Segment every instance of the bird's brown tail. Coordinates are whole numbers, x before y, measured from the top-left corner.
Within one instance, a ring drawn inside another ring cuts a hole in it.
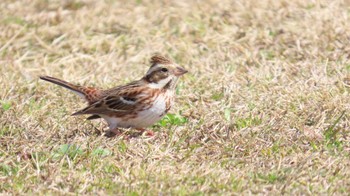
[[[85,98],[86,95],[84,91],[82,86],[72,84],[62,80],[53,77],[47,76],[40,76],[40,79],[53,83],[68,89],[72,91]]]

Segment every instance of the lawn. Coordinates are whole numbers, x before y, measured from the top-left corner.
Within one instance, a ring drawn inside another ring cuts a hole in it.
[[[120,0],[91,1],[1,0],[0,8],[0,194],[43,194],[146,195],[199,195],[300,194],[349,195],[350,188],[350,2],[337,0],[306,1],[302,0],[241,0],[173,1],[169,2],[138,0],[134,1]],[[110,88],[141,78],[149,67],[149,59],[156,51],[168,56],[189,71],[180,81],[176,90],[176,102],[169,115],[150,128],[156,133],[154,137],[141,136],[127,140],[120,137],[108,138],[103,135],[107,128],[106,123],[100,120],[86,121],[86,116],[69,116],[86,105],[78,96],[58,86],[39,80],[39,75],[49,75],[82,85]]]

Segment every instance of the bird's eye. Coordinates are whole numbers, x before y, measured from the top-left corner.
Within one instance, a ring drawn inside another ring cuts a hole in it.
[[[162,68],[161,71],[164,72],[168,72],[168,69],[166,68]]]

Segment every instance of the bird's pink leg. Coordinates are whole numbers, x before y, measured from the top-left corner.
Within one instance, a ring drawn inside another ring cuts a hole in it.
[[[113,129],[110,131],[117,135],[123,134],[122,133],[122,131],[120,129],[116,128],[114,129]]]
[[[113,129],[110,129],[106,134],[107,137],[111,137],[118,136],[122,135],[122,132],[117,128]]]
[[[155,134],[152,130],[148,130],[143,128],[137,128],[137,131],[138,129],[141,133],[142,134],[146,133],[145,134],[145,135],[151,137],[155,135]]]

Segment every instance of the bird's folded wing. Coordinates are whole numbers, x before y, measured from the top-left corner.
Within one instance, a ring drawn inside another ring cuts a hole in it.
[[[118,95],[111,95],[113,96],[108,96],[104,98],[73,114],[71,115],[92,114],[104,114],[109,115],[107,114],[119,115],[123,116],[124,115],[130,113],[136,109],[138,105],[137,99],[134,97],[129,97]]]

